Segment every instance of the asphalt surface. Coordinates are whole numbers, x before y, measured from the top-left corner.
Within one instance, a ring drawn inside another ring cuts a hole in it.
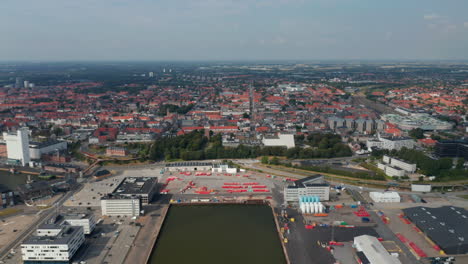
[[[288,242],[286,246],[290,259],[293,264],[311,263],[322,264],[332,264],[336,262],[333,256],[329,251],[318,244],[318,242],[327,243],[332,240],[332,232],[334,241],[341,242],[353,241],[354,237],[366,234],[379,237],[378,233],[371,227],[339,228],[341,227],[319,227],[309,230],[306,229],[304,223],[304,219],[301,214],[296,211],[291,209],[287,209],[288,217],[295,217],[295,222],[289,222],[290,234],[287,234]]]
[[[12,249],[18,247],[21,242],[30,235],[42,224],[52,216],[56,211],[55,212],[56,207],[54,205],[53,207],[46,209],[42,214],[42,218],[41,218],[35,223],[30,226],[24,231],[15,239],[6,246],[0,251],[0,259],[4,259]],[[75,191],[71,191],[67,193],[59,199],[56,203],[59,207],[71,196],[72,196],[77,189]]]

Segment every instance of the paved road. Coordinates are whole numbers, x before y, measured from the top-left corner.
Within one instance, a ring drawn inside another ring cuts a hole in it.
[[[13,249],[19,246],[22,241],[30,235],[42,224],[47,220],[51,218],[56,211],[55,209],[58,207],[60,208],[64,202],[72,196],[76,192],[80,190],[82,186],[77,186],[72,190],[63,195],[62,197],[57,200],[53,207],[43,210],[41,214],[43,218],[39,218],[35,223],[31,225],[25,230],[15,239],[3,248],[0,252],[0,259],[4,259],[9,253]]]
[[[56,207],[55,206],[44,210],[42,214],[42,218],[39,218],[36,223],[30,226],[25,230],[15,239],[6,246],[0,251],[0,259],[1,259],[5,258],[8,253],[13,249],[17,247],[21,242],[33,232],[42,224],[52,216],[55,212]],[[63,196],[55,203],[59,205],[59,206],[72,195],[72,192],[69,192]]]
[[[399,257],[402,263],[412,264],[423,263],[416,259],[416,258],[409,250],[396,236],[390,229],[381,219],[371,207],[372,207],[364,197],[360,193],[358,189],[348,187],[348,189],[353,198],[361,202],[365,206],[369,213],[372,221],[378,225],[374,228],[384,240],[390,241],[394,241],[400,248],[404,253]]]

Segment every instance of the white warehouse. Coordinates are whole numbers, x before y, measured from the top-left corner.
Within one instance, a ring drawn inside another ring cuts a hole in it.
[[[370,192],[369,195],[372,200],[377,203],[399,203],[401,200],[400,195],[396,192]]]
[[[387,251],[377,238],[367,235],[362,235],[354,238],[354,246],[357,252],[362,253],[367,261],[362,260],[358,253],[357,254],[361,259],[361,263],[380,264],[401,264],[399,259],[391,255]]]
[[[53,224],[46,224],[37,229],[36,234],[25,240],[21,245],[21,250],[23,262],[26,264],[41,263],[69,263],[72,258],[85,240],[83,229],[82,227],[72,226],[65,226]]]

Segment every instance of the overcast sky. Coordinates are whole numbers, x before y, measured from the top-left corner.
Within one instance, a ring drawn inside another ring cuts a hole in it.
[[[0,60],[219,60],[336,59],[468,59],[468,0],[165,0],[0,0]]]

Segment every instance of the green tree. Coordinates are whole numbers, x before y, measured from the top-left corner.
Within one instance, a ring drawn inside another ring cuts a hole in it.
[[[279,165],[280,163],[278,157],[274,156],[270,161],[270,164],[275,165]]]
[[[263,156],[261,159],[261,163],[264,164],[269,164],[269,158],[267,156]]]
[[[420,128],[415,128],[417,129],[413,129],[409,131],[409,135],[413,138],[416,139],[420,139],[424,138],[424,130],[423,130]]]

